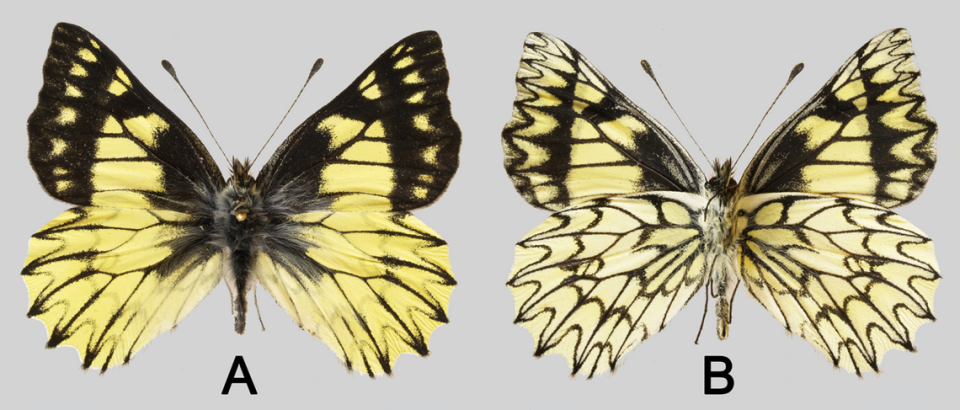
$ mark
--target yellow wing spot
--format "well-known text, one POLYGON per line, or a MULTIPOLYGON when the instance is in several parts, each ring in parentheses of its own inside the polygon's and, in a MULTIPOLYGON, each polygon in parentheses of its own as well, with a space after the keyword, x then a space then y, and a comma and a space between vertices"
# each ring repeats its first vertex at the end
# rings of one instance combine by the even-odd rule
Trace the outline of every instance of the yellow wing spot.
POLYGON ((76 87, 70 84, 65 82, 65 95, 69 97, 82 97, 83 95, 81 91, 76 87))
POLYGON ((424 79, 419 76, 419 71, 415 71, 411 73, 404 77, 402 81, 406 84, 419 84, 424 82, 424 79))
POLYGON ((411 104, 418 104, 423 102, 423 99, 425 94, 424 90, 416 93, 407 99, 407 102, 411 104))
POLYGON ((401 44, 397 46, 397 47, 393 52, 390 57, 394 57, 399 54, 405 45, 403 44, 401 44))
POLYGON ((76 63, 74 63, 69 72, 69 74, 80 77, 86 77, 87 73, 86 69, 82 66, 76 63))
POLYGON ((411 65, 414 61, 413 57, 407 56, 395 63, 394 68, 397 69, 402 69, 411 65))
POLYGON ((809 116, 798 124, 795 129, 796 133, 807 134, 807 139, 805 144, 806 148, 811 150, 817 148, 835 135, 842 125, 840 122, 825 120, 818 116, 809 116))
POLYGON ((358 88, 362 89, 366 87, 374 81, 376 76, 376 72, 375 71, 371 71, 367 76, 361 83, 358 88))
POLYGON ((838 90, 837 90, 835 94, 837 98, 841 100, 846 101, 863 94, 865 90, 864 85, 862 80, 856 80, 858 81, 851 82, 845 85, 838 90))
POLYGON ((829 165, 810 165, 802 168, 803 178, 807 185, 803 191, 814 193, 834 193, 843 192, 851 194, 875 195, 879 178, 872 165, 847 165, 831 164, 829 165), (857 181, 854 185, 850 181, 857 181))
POLYGON ((392 169, 384 166, 352 164, 329 164, 322 172, 319 187, 319 194, 346 192, 362 192, 373 195, 388 196, 393 188, 393 182, 394 173, 392 169))
POLYGON ((61 107, 60 112, 58 116, 55 120, 58 124, 63 125, 67 125, 72 124, 76 121, 77 113, 75 109, 68 107, 61 107))
POLYGON ((66 151, 67 147, 67 143, 62 139, 58 138, 54 138, 50 140, 52 145, 51 154, 53 156, 60 156, 66 151))
POLYGON ((54 176, 63 176, 67 174, 68 172, 67 170, 61 167, 55 167, 52 172, 54 176))
POLYGON ((60 193, 61 193, 65 191, 73 186, 73 181, 67 180, 58 180, 56 183, 56 191, 60 193))
POLYGON ((429 191, 426 187, 418 186, 417 186, 413 188, 413 195, 420 199, 426 199, 429 192, 429 191))
POLYGON ((846 140, 842 140, 828 145, 817 157, 819 160, 826 161, 869 163, 871 162, 871 157, 870 150, 872 145, 872 141, 856 140, 852 141, 846 140))
POLYGON ((924 133, 918 133, 905 139, 891 148, 890 153, 895 156, 901 161, 911 164, 922 165, 926 163, 914 154, 913 149, 923 142, 924 133))
POLYGON ((82 48, 77 52, 77 56, 84 60, 88 62, 96 62, 97 60, 96 56, 88 49, 86 48, 82 48))
POLYGON ((881 117, 880 121, 891 128, 902 131, 917 131, 924 130, 925 126, 920 123, 916 123, 908 120, 906 116, 909 111, 915 106, 915 103, 911 103, 900 106, 889 111, 881 117))
POLYGON ((118 134, 123 132, 122 128, 118 121, 112 115, 107 117, 102 128, 101 129, 101 133, 110 134, 118 134))
POLYGON ((611 142, 621 147, 624 147, 630 150, 636 150, 637 147, 633 136, 647 132, 647 127, 631 115, 625 115, 615 120, 602 123, 597 126, 611 142))
POLYGON ((533 192, 535 198, 541 203, 545 203, 549 202, 553 200, 558 196, 559 192, 558 188, 553 185, 541 185, 534 187, 533 192))
POLYGON ((413 117, 413 123, 414 127, 420 130, 425 131, 435 131, 435 128, 429 123, 429 119, 426 114, 419 114, 413 117))
POLYGON ((890 196, 897 199, 904 200, 908 197, 910 191, 911 183, 903 182, 892 182, 887 184, 884 190, 890 196))
POLYGON ((427 174, 420 174, 417 179, 421 182, 428 183, 426 184, 431 184, 435 181, 433 175, 427 174))
POLYGON ((763 226, 772 225, 781 219, 784 208, 783 204, 778 202, 773 202, 762 207, 757 213, 755 219, 755 224, 763 226))
POLYGON ((348 161, 363 162, 392 163, 392 156, 387 143, 380 141, 360 140, 344 150, 340 156, 343 159, 348 161))
POLYGON ((132 87, 132 85, 127 75, 122 69, 118 67, 116 71, 116 76, 125 84, 130 87, 132 87))
POLYGON ((427 148, 423 151, 422 156, 423 160, 427 163, 437 165, 437 154, 439 150, 439 145, 434 145, 427 148))
POLYGON ((107 90, 110 93, 116 96, 120 96, 127 91, 127 87, 120 82, 116 80, 112 81, 107 90))
POLYGON ((361 94, 365 97, 370 100, 374 100, 382 96, 378 85, 373 85, 373 86, 369 88, 361 94))
POLYGON ((123 158, 146 158, 149 154, 137 144, 131 140, 126 138, 116 138, 104 137, 97 139, 97 147, 96 158, 100 159, 123 158))
POLYGON ((853 103, 858 110, 862 111, 866 108, 867 102, 868 101, 867 97, 860 97, 853 101, 853 103))
POLYGON ((637 188, 637 182, 642 180, 642 169, 632 165, 626 166, 588 167, 574 168, 569 171, 565 182, 569 191, 579 197, 620 192, 635 192, 637 188))
POLYGON ((687 225, 691 223, 690 215, 686 208, 674 202, 664 202, 661 207, 661 209, 666 220, 670 223, 676 225, 687 225))
POLYGON ((595 88, 587 84, 578 82, 575 88, 575 97, 589 101, 593 103, 598 103, 604 98, 604 94, 595 88))
POLYGON ((90 202, 92 206, 111 207, 115 208, 119 206, 141 208, 153 208, 148 198, 141 193, 129 191, 106 191, 102 192, 96 192, 91 195, 90 202))
POLYGON ((385 135, 385 131, 382 124, 381 120, 377 120, 370 125, 364 133, 364 137, 379 138, 383 138, 385 135))
POLYGON ((90 44, 96 49, 98 50, 100 49, 100 45, 94 40, 93 39, 89 39, 90 44))
POLYGON ((570 166, 578 166, 622 161, 626 159, 615 146, 602 142, 594 143, 579 143, 571 146, 570 161, 570 166))
POLYGON ((596 139, 601 136, 594 125, 579 117, 575 119, 571 128, 571 134, 574 138, 587 140, 592 139, 596 139))
POLYGON ((848 122, 841 132, 841 137, 864 137, 870 135, 869 124, 866 114, 861 114, 848 122))
POLYGON ((157 192, 164 192, 163 181, 163 170, 160 164, 150 161, 102 161, 94 164, 91 168, 93 175, 92 181, 95 191, 127 190, 157 192))
POLYGON ((355 137, 362 131, 365 124, 364 122, 343 117, 339 115, 334 115, 324 119, 317 127, 317 131, 324 131, 330 134, 330 144, 327 149, 335 150, 355 137))
POLYGON ((137 138, 149 147, 155 147, 157 136, 169 128, 169 124, 157 114, 154 113, 147 116, 139 116, 124 120, 123 124, 133 137, 137 138))

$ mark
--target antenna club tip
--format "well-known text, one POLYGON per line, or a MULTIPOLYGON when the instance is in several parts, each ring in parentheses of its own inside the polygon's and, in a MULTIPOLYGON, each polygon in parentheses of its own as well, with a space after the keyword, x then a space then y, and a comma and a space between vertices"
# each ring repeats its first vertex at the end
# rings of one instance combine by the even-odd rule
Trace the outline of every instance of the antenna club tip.
POLYGON ((641 61, 641 65, 645 72, 651 77, 655 78, 655 76, 653 72, 652 67, 648 61, 644 59, 644 60, 641 61))
POLYGON ((790 82, 791 81, 804 69, 804 65, 801 61, 801 63, 796 64, 791 71, 789 78, 790 82))
POLYGON ((175 79, 177 79, 177 76, 175 70, 173 66, 169 61, 164 59, 161 62, 162 67, 175 79))

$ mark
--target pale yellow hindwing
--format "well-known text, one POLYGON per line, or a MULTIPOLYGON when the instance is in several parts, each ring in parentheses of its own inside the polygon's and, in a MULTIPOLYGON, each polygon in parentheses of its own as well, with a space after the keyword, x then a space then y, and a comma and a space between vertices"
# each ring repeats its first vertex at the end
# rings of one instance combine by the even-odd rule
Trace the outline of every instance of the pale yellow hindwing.
POLYGON ((349 369, 359 369, 371 376, 390 372, 399 354, 410 352, 427 356, 430 335, 439 326, 447 322, 447 305, 455 282, 450 268, 447 244, 432 230, 409 213, 351 212, 318 212, 298 215, 299 237, 308 247, 304 260, 281 252, 261 253, 257 255, 256 272, 258 280, 301 327, 326 343, 349 369))
POLYGON ((836 365, 859 375, 865 371, 878 372, 883 355, 890 349, 915 351, 913 344, 917 328, 922 324, 933 319, 933 297, 940 278, 932 241, 918 229, 898 215, 882 207, 852 199, 785 193, 748 196, 738 203, 737 234, 741 238, 740 271, 748 291, 790 331, 803 337, 823 352, 836 365))
POLYGON ((106 368, 128 362, 135 353, 160 334, 171 329, 185 317, 219 282, 222 254, 204 247, 186 248, 176 241, 184 232, 177 225, 189 220, 186 215, 174 212, 88 207, 68 210, 50 222, 31 238, 28 256, 22 274, 29 291, 29 316, 41 320, 46 326, 49 338, 48 346, 69 345, 78 350, 84 368, 106 368))
POLYGON ((517 246, 514 266, 508 283, 515 300, 516 322, 529 330, 536 341, 535 357, 555 353, 565 356, 574 374, 580 373, 590 377, 615 369, 618 360, 637 344, 663 329, 667 323, 704 283, 703 229, 700 222, 707 199, 697 194, 658 192, 624 197, 614 197, 583 203, 556 213, 528 234, 517 246))

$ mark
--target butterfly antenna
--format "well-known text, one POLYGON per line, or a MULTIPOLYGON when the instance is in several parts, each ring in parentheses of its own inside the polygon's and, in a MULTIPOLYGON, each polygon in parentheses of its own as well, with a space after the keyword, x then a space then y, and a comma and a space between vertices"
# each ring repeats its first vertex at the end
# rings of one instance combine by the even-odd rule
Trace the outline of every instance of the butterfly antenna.
POLYGON ((655 83, 664 98, 667 102, 673 112, 678 119, 685 130, 693 141, 695 145, 709 163, 710 159, 704 152, 681 119, 676 111, 665 94, 654 74, 651 66, 647 60, 642 60, 641 65, 646 73, 648 74, 655 83))
POLYGON ((179 86, 193 106, 213 139, 228 163, 230 161, 223 150, 219 143, 216 139, 207 123, 187 92, 179 80, 176 73, 174 68, 170 62, 163 59, 161 63, 163 67, 172 77, 179 86))
POLYGON ((318 58, 313 65, 307 79, 291 105, 273 132, 255 157, 252 163, 256 162, 259 156, 272 139, 283 122, 287 117, 289 113, 300 97, 305 88, 314 75, 317 73, 323 64, 324 60, 322 58, 318 58))
POLYGON ((757 127, 738 157, 733 166, 735 168, 746 149, 750 144, 758 131, 762 123, 787 87, 804 68, 804 63, 799 63, 794 66, 787 81, 761 119, 761 120, 757 127))

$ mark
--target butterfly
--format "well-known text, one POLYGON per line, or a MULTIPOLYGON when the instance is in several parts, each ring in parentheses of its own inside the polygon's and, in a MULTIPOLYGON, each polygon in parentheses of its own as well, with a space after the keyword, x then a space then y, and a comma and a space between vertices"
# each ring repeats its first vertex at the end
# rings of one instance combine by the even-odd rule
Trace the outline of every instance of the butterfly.
POLYGON ((716 300, 717 334, 722 341, 728 335, 734 297, 740 284, 788 330, 812 343, 835 365, 860 376, 865 371, 878 372, 884 353, 894 348, 914 352, 914 335, 920 324, 933 320, 933 297, 940 277, 931 239, 890 209, 915 200, 928 180, 935 164, 937 124, 927 113, 909 36, 905 29, 895 29, 877 35, 849 58, 820 91, 781 125, 762 146, 737 183, 730 160, 713 162, 714 176, 708 179, 672 134, 614 87, 582 54, 558 38, 540 32, 528 35, 516 80, 518 92, 512 117, 502 132, 505 169, 526 202, 554 213, 518 243, 508 285, 515 299, 516 322, 530 331, 536 343, 534 355, 561 354, 575 374, 591 377, 616 369, 619 360, 633 347, 658 332, 704 286, 716 300))
POLYGON ((429 30, 413 34, 389 48, 343 92, 296 128, 254 178, 250 161, 233 159, 227 181, 201 141, 179 118, 152 95, 104 43, 79 26, 63 23, 56 25, 45 64, 38 104, 28 121, 29 160, 44 190, 52 197, 75 206, 46 224, 32 237, 22 274, 29 292, 29 315, 44 322, 49 336, 48 347, 73 346, 78 350, 83 368, 108 368, 128 361, 153 338, 177 325, 222 279, 230 290, 235 332, 244 333, 249 293, 259 282, 300 327, 328 345, 347 368, 371 375, 390 374, 399 353, 412 352, 426 357, 431 333, 447 320, 447 305, 455 280, 450 268, 447 243, 408 211, 431 204, 444 192, 457 168, 461 132, 452 117, 447 92, 449 80, 438 34, 429 30))

